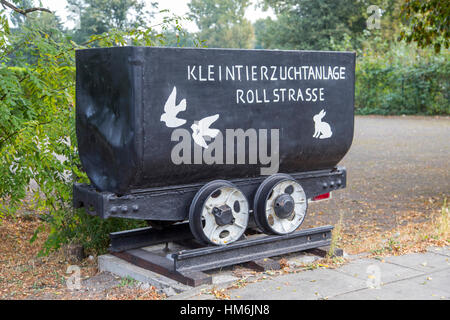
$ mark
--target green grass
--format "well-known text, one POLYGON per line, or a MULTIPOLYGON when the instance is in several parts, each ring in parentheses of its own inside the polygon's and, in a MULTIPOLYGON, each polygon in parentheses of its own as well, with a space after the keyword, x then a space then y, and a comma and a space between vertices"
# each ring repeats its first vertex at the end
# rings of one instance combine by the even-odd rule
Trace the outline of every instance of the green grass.
POLYGON ((138 282, 138 281, 134 279, 129 276, 126 277, 121 279, 120 284, 119 282, 118 287, 135 286, 138 282))

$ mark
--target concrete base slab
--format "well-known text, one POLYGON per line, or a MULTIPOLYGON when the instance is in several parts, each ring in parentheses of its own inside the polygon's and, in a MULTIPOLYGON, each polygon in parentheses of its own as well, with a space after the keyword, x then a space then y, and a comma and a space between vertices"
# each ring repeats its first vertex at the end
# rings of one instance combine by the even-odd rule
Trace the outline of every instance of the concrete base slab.
POLYGON ((109 254, 98 256, 98 266, 100 271, 107 271, 118 276, 123 277, 129 277, 143 283, 147 283, 159 289, 163 289, 169 287, 173 288, 177 293, 185 291, 191 288, 176 281, 156 273, 139 267, 119 258, 109 254))
MULTIPOLYGON (((159 289, 168 296, 172 296, 189 290, 190 295, 196 295, 207 286, 200 286, 195 289, 189 286, 180 283, 174 280, 143 268, 139 267, 119 258, 109 254, 98 256, 98 266, 100 271, 106 271, 121 277, 129 277, 140 282, 149 284, 159 289)), ((226 285, 239 279, 232 275, 230 270, 219 269, 209 272, 210 275, 211 273, 213 285, 226 285)))
POLYGON ((231 283, 240 279, 230 274, 216 274, 218 275, 213 275, 213 277, 212 281, 214 285, 221 284, 221 285, 229 283, 231 283))
POLYGON ((306 266, 313 263, 321 258, 315 255, 300 253, 297 254, 288 256, 286 259, 289 266, 295 268, 299 267, 306 266))

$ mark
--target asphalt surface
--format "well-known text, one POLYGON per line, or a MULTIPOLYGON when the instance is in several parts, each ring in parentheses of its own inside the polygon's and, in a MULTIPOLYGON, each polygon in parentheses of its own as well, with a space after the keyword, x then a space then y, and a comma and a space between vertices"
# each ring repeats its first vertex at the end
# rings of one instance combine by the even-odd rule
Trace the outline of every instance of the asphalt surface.
MULTIPOLYGON (((338 212, 344 212, 344 225, 347 229, 352 226, 368 224, 375 224, 382 230, 391 229, 405 222, 398 218, 413 212, 429 212, 442 206, 444 199, 450 192, 450 117, 399 117, 357 116, 355 120, 355 132, 352 146, 340 164, 347 168, 347 188, 333 193, 333 200, 310 204, 302 228, 327 224, 335 224, 339 218, 338 212)), ((417 214, 417 223, 426 218, 427 214, 417 214)))

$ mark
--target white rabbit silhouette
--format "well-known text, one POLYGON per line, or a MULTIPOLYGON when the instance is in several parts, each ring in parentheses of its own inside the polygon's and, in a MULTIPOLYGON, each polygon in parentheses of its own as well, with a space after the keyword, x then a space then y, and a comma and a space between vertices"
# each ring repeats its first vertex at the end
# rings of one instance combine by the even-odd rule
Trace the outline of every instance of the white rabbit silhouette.
POLYGON ((321 121, 322 119, 326 114, 326 113, 323 108, 319 113, 313 116, 313 119, 315 123, 315 131, 313 137, 316 138, 322 139, 329 138, 332 136, 332 132, 329 124, 321 121))

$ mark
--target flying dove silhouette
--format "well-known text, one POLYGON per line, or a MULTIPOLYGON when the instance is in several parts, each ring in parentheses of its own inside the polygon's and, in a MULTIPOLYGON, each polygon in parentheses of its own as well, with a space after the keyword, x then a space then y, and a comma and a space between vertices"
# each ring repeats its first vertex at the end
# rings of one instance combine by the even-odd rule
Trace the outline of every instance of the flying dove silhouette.
POLYGON ((192 135, 194 142, 203 147, 207 149, 208 147, 204 138, 202 137, 207 136, 208 136, 212 138, 216 137, 220 131, 217 129, 213 129, 209 128, 212 123, 216 121, 219 117, 219 114, 217 114, 212 116, 206 117, 195 123, 191 125, 191 128, 193 132, 192 135))
POLYGON ((161 116, 160 121, 165 122, 166 126, 173 128, 178 127, 186 123, 186 119, 181 119, 176 117, 179 112, 186 110, 186 99, 181 100, 181 102, 176 106, 176 88, 175 85, 164 106, 164 112, 161 116))

